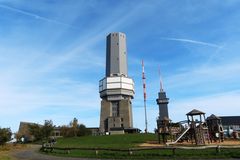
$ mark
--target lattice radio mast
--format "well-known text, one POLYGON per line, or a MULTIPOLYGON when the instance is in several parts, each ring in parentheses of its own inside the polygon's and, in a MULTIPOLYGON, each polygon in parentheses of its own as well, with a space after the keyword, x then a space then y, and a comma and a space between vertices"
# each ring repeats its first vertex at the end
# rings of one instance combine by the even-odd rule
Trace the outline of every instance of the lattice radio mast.
POLYGON ((146 83, 145 78, 146 80, 144 70, 144 63, 142 59, 142 75, 143 89, 144 103, 145 118, 145 133, 147 133, 147 118, 146 103, 146 83))

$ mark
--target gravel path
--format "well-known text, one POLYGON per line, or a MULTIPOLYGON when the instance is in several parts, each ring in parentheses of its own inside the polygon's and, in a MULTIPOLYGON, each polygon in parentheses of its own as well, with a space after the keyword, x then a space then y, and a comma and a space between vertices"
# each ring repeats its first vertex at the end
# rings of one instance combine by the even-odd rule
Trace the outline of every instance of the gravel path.
POLYGON ((59 157, 38 153, 38 149, 39 150, 41 146, 39 145, 32 145, 32 146, 28 148, 23 150, 19 150, 11 153, 11 156, 18 160, 98 160, 96 159, 80 158, 73 158, 63 157, 59 157))

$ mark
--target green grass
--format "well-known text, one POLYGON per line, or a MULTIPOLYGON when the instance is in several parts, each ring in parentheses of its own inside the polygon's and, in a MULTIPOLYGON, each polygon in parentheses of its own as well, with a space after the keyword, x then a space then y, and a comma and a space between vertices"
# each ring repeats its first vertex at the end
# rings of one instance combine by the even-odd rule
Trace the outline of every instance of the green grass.
POLYGON ((68 154, 67 154, 63 152, 51 153, 51 154, 63 157, 78 157, 95 158, 99 158, 120 159, 200 159, 198 158, 204 159, 208 159, 213 158, 211 159, 224 158, 240 158, 240 151, 236 149, 226 149, 221 151, 221 153, 216 153, 215 149, 195 150, 189 150, 177 149, 175 155, 173 155, 171 150, 150 150, 138 151, 134 151, 132 155, 129 155, 128 152, 99 151, 98 156, 97 154, 96 156, 94 151, 83 151, 73 150, 68 154))
MULTIPOLYGON (((75 157, 98 158, 122 159, 176 159, 181 158, 179 159, 184 159, 197 158, 195 159, 204 158, 240 158, 240 149, 221 149, 221 153, 216 153, 216 151, 213 147, 212 149, 196 150, 191 150, 177 149, 174 156, 172 150, 151 150, 133 151, 132 155, 129 155, 129 152, 104 151, 99 151, 97 156, 94 151, 89 151, 71 150, 69 154, 66 154, 66 151, 56 150, 52 153, 48 153, 50 154, 65 157, 75 157)), ((139 144, 149 141, 156 141, 158 137, 154 134, 128 134, 124 135, 99 136, 91 136, 68 138, 61 138, 57 139, 57 143, 54 147, 69 148, 67 147, 76 148, 107 148, 124 149, 135 148, 139 147, 139 144)))
POLYGON ((81 137, 65 138, 61 138, 57 139, 57 144, 54 146, 59 147, 79 147, 94 148, 98 147, 105 148, 122 148, 122 149, 135 147, 138 145, 147 141, 156 141, 157 139, 156 135, 154 134, 128 134, 124 135, 120 135, 102 136, 87 136, 81 137))

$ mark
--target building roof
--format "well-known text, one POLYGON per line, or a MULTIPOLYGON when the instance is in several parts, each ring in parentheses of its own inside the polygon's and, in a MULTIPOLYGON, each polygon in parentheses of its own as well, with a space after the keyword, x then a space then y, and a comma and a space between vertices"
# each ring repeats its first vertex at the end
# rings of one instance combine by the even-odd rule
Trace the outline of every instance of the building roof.
POLYGON ((87 127, 87 129, 99 129, 99 127, 87 127))
POLYGON ((240 125, 240 116, 220 116, 220 117, 222 120, 222 125, 240 125))
MULTIPOLYGON (((22 132, 20 131, 28 129, 29 125, 34 125, 37 123, 30 122, 20 122, 19 127, 19 131, 17 132, 22 132)), ((37 125, 38 125, 39 124, 37 124, 37 125)))
POLYGON ((206 121, 207 120, 221 120, 221 118, 213 114, 211 116, 207 117, 206 121))
POLYGON ((186 114, 187 115, 195 115, 206 114, 204 112, 194 109, 193 110, 186 114))
POLYGON ((110 131, 124 131, 124 128, 120 127, 114 127, 110 128, 110 131))

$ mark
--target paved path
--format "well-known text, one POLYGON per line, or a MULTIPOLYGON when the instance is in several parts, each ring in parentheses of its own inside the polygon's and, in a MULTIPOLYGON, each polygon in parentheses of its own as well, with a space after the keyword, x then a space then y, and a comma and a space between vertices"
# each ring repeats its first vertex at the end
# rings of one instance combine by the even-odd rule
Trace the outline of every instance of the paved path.
POLYGON ((41 146, 39 145, 32 145, 31 147, 21 150, 16 151, 11 153, 11 156, 18 160, 98 160, 96 159, 80 158, 73 158, 63 157, 59 157, 43 154, 39 153, 38 150, 39 150, 41 146))

